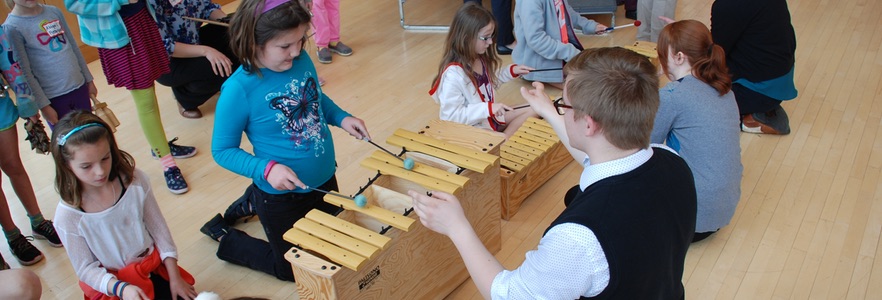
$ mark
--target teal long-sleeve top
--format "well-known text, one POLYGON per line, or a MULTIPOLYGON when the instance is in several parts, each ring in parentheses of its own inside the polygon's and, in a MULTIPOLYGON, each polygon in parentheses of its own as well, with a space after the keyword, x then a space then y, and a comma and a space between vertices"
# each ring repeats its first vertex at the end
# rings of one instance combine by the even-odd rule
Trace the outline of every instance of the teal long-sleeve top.
MULTIPOLYGON (((316 187, 330 179, 336 171, 334 147, 329 125, 340 126, 343 119, 351 115, 340 108, 324 93, 319 85, 314 65, 305 51, 301 51, 289 71, 275 72, 266 68, 260 69, 262 77, 246 71, 240 66, 223 85, 217 105, 212 144, 212 155, 219 165, 233 172, 250 178, 263 191, 272 194, 291 192, 273 189, 264 176, 264 170, 271 160, 291 168, 305 185, 316 187), (253 147, 253 153, 246 152, 240 145, 243 131, 253 147)), ((307 192, 299 189, 292 192, 307 192)))

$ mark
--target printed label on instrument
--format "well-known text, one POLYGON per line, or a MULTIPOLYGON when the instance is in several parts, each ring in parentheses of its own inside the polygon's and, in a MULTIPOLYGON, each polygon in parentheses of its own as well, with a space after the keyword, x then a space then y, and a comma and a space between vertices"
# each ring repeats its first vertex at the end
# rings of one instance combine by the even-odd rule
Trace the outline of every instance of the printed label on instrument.
POLYGON ((379 266, 378 266, 374 268, 374 269, 367 273, 367 275, 358 281, 359 289, 360 290, 362 290, 368 288, 373 285, 374 281, 379 278, 380 274, 380 270, 379 266))

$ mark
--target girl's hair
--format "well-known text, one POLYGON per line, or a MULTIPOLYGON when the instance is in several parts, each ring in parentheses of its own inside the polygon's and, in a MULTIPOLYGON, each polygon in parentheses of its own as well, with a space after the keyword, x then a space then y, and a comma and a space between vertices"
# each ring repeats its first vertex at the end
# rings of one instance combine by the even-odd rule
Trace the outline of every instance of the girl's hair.
MULTIPOLYGON (((240 60, 245 71, 261 76, 261 71, 254 65, 258 62, 258 55, 260 50, 268 41, 289 30, 309 24, 311 18, 309 12, 295 0, 291 1, 279 0, 285 2, 264 12, 264 8, 269 0, 243 0, 231 20, 229 33, 231 50, 240 60)), ((304 36, 301 45, 301 51, 308 37, 304 36)))
POLYGON ((52 135, 51 146, 52 154, 56 167, 56 189, 63 201, 74 207, 80 207, 82 200, 82 184, 70 168, 69 162, 73 157, 77 147, 86 144, 94 144, 105 139, 109 144, 112 163, 108 177, 108 181, 112 181, 119 177, 126 186, 132 182, 135 165, 135 161, 131 155, 119 149, 114 136, 105 122, 90 112, 79 110, 75 110, 63 117, 55 127, 52 135), (64 139, 63 145, 59 145, 59 139, 64 139), (88 124, 98 124, 96 126, 88 124))
MULTIPOLYGON (((477 82, 471 65, 477 58, 482 57, 487 70, 486 74, 490 80, 490 84, 497 84, 496 71, 501 62, 494 49, 495 40, 483 55, 478 55, 475 50, 479 32, 484 27, 491 23, 495 24, 496 22, 491 12, 484 7, 473 2, 468 2, 460 7, 455 16, 451 24, 445 44, 445 54, 439 66, 437 75, 432 82, 432 86, 437 82, 447 66, 452 63, 458 63, 462 65, 466 72, 466 74, 473 82, 477 82)), ((496 29, 494 29, 493 36, 496 37, 496 29)))
POLYGON ((669 50, 673 53, 682 52, 687 58, 692 67, 692 74, 700 80, 710 85, 722 95, 730 91, 732 85, 725 62, 725 51, 718 45, 714 44, 711 33, 703 23, 695 20, 682 20, 666 25, 659 35, 657 47, 659 62, 665 73, 668 74, 667 63, 669 50))

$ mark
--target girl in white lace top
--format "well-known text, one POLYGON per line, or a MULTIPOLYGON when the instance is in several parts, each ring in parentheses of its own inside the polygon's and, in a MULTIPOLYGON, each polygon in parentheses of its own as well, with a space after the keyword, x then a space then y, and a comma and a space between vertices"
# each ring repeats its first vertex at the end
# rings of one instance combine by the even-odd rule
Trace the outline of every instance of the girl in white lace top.
POLYGON ((143 171, 136 169, 132 156, 119 149, 112 134, 103 120, 88 112, 76 111, 69 114, 58 123, 53 133, 52 154, 56 164, 56 187, 62 199, 56 211, 56 229, 64 244, 85 295, 88 299, 119 297, 125 299, 183 298, 192 300, 196 295, 193 277, 177 265, 176 247, 152 191, 149 180, 143 171))

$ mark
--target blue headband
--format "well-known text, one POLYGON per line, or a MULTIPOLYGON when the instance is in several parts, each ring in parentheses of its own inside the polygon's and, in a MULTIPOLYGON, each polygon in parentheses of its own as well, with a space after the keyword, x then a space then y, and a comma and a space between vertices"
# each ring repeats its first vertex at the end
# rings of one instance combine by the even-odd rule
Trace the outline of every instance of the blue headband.
POLYGON ((64 146, 69 138, 75 133, 89 127, 100 126, 104 127, 99 123, 88 123, 79 126, 73 129, 62 136, 58 139, 58 145, 60 146, 64 146))

